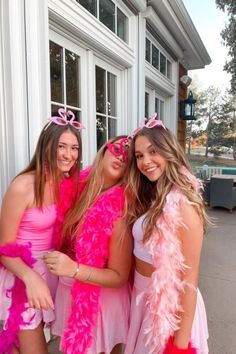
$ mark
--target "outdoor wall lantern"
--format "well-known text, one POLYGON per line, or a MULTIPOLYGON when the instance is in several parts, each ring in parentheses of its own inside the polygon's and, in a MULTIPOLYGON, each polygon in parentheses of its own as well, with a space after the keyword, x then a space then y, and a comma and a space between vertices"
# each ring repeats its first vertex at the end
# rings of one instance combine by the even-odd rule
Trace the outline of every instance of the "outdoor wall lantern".
POLYGON ((180 118, 184 120, 196 120, 196 117, 194 116, 195 112, 195 106, 196 100, 193 96, 192 91, 190 91, 187 99, 180 101, 180 118))

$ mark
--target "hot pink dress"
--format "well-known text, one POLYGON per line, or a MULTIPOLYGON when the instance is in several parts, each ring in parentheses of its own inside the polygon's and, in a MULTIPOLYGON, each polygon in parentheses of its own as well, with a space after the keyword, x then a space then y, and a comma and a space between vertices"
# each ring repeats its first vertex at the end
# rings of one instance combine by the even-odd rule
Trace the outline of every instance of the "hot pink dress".
MULTIPOLYGON (((31 249, 32 255, 36 262, 33 266, 34 270, 41 275, 48 285, 48 286, 54 299, 57 282, 57 278, 48 271, 42 259, 42 257, 47 251, 52 250, 52 240, 54 232, 54 226, 56 218, 56 205, 49 205, 51 206, 46 206, 41 209, 35 207, 27 209, 24 214, 20 223, 17 234, 16 243, 20 245, 26 245, 31 242, 31 249)), ((0 270, 0 320, 5 321, 7 320, 12 300, 10 290, 14 284, 15 276, 5 268, 1 267, 0 270)), ((37 327, 42 320, 47 324, 53 321, 55 317, 53 310, 39 310, 31 308, 27 308, 23 314, 23 318, 26 323, 20 326, 21 329, 33 329, 37 327)))

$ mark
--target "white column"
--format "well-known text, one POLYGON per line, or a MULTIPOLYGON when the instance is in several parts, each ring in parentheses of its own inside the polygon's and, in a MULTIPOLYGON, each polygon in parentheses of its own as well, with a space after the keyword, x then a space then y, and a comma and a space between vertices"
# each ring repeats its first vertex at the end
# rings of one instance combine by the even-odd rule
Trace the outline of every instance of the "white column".
POLYGON ((138 123, 140 123, 143 119, 145 115, 145 57, 146 35, 146 20, 142 15, 140 12, 139 17, 139 52, 138 59, 139 57, 138 74, 138 100, 139 98, 138 107, 138 123))
POLYGON ((33 155, 38 137, 41 130, 47 119, 50 114, 50 85, 49 40, 49 28, 48 13, 47 0, 25 0, 25 15, 26 37, 27 73, 28 106, 29 144, 30 158, 33 155))
POLYGON ((1 198, 7 186, 12 178, 25 166, 29 159, 28 140, 27 115, 27 96, 26 73, 25 46, 25 29, 24 22, 25 18, 24 7, 24 1, 20 0, 0 0, 0 72, 1 76, 0 85, 0 128, 1 168, 0 172, 1 186, 1 198))

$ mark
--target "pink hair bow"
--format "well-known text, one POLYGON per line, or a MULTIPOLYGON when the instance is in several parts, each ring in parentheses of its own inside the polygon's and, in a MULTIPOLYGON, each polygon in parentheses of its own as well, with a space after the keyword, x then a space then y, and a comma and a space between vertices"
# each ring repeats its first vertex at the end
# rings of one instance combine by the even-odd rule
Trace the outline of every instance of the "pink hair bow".
POLYGON ((155 112, 148 118, 150 119, 144 118, 144 119, 142 123, 141 123, 139 127, 134 130, 133 131, 129 136, 131 138, 132 138, 141 130, 145 127, 151 129, 156 126, 159 126, 163 128, 164 129, 166 129, 165 125, 163 123, 160 119, 156 119, 157 115, 157 113, 155 112), (146 121, 146 125, 145 123, 146 121))

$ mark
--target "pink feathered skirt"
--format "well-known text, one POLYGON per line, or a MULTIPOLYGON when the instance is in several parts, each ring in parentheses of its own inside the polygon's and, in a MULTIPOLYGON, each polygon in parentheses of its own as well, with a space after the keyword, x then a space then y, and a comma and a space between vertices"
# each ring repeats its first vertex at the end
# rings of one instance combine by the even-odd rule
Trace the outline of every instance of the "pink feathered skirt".
MULTIPOLYGON (((144 333, 147 323, 146 321, 148 318, 147 307, 145 306, 147 297, 145 291, 148 287, 151 280, 149 277, 142 276, 141 274, 136 271, 135 273, 134 284, 131 303, 130 328, 129 329, 126 347, 125 354, 145 354, 149 352, 148 348, 145 344, 144 333)), ((207 346, 208 332, 207 321, 205 308, 203 300, 199 290, 197 292, 197 301, 195 314, 193 323, 192 328, 191 336, 191 340, 195 348, 197 348, 197 354, 208 354, 208 344, 207 346)))
MULTIPOLYGON (((125 344, 126 343, 129 324, 130 304, 130 289, 128 284, 119 289, 105 288, 101 288, 100 303, 100 307, 98 315, 97 324, 96 328, 94 328, 94 340, 92 345, 89 349, 86 354, 95 354, 103 352, 106 354, 110 354, 110 353, 115 345, 121 343, 125 344)), ((60 277, 57 288, 55 304, 55 310, 56 318, 52 325, 51 331, 53 335, 62 336, 70 313, 71 305, 71 288, 73 280, 69 278, 60 277)))
MULTIPOLYGON (((5 322, 8 317, 8 310, 11 305, 11 292, 8 290, 12 288, 14 282, 15 276, 5 268, 1 267, 0 270, 0 320, 5 322)), ((43 321, 47 325, 55 319, 55 315, 53 309, 45 310, 41 310, 30 308, 23 312, 23 317, 24 321, 29 323, 20 326, 21 329, 33 329, 37 328, 39 324, 43 321)), ((42 258, 46 251, 32 251, 32 255, 37 261, 34 265, 34 270, 41 275, 46 282, 51 292, 52 297, 54 301, 57 284, 58 278, 50 273, 44 263, 42 258)))

